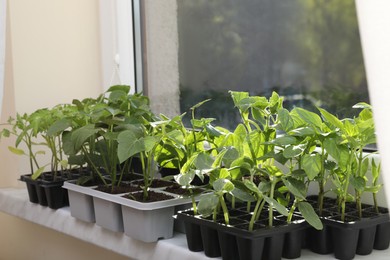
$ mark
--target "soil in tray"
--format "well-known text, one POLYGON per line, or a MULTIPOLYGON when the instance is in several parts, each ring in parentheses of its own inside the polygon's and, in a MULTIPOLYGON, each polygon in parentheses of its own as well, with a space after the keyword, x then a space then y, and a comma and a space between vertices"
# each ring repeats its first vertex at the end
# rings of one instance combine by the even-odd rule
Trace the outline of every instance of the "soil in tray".
MULTIPOLYGON (((174 183, 172 182, 158 179, 154 179, 151 184, 150 187, 151 188, 158 188, 171 186, 174 183)), ((132 182, 136 185, 143 186, 144 184, 144 182, 142 181, 134 181, 136 182, 132 182)))
POLYGON ((125 195, 122 197, 129 199, 141 202, 146 202, 144 203, 151 202, 163 201, 166 200, 173 199, 174 197, 167 194, 161 193, 159 192, 149 191, 147 200, 144 201, 143 198, 143 192, 138 192, 130 194, 125 195))
MULTIPOLYGON (((191 194, 189 190, 181 187, 181 186, 175 183, 176 184, 171 185, 164 189, 164 191, 171 193, 177 194, 178 195, 187 196, 191 196, 191 194)), ((198 194, 202 192, 202 189, 193 189, 193 193, 194 195, 198 194)))
POLYGON ((111 186, 107 186, 101 185, 96 188, 96 190, 101 191, 107 193, 114 194, 127 193, 132 192, 139 191, 142 189, 139 187, 126 184, 122 184, 119 186, 115 186, 112 190, 112 187, 111 186))

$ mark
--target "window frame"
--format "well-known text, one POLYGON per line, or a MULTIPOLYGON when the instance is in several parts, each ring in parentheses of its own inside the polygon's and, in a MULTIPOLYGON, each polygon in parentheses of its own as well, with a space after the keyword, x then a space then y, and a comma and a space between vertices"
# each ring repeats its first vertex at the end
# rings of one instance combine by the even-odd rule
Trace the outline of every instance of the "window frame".
POLYGON ((2 105, 4 90, 5 70, 5 50, 6 46, 5 45, 6 29, 7 1, 5 0, 0 0, 0 115, 1 117, 2 105))
POLYGON ((120 84, 132 86, 131 93, 142 92, 144 88, 142 35, 142 23, 141 14, 142 2, 139 0, 119 0, 111 1, 99 0, 100 34, 102 64, 102 74, 103 90, 107 90, 111 85, 120 84))

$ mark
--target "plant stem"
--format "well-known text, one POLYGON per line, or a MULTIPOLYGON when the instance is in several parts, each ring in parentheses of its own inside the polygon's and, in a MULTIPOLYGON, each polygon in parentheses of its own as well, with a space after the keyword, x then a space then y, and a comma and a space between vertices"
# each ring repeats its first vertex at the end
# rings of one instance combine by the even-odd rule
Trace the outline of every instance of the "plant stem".
MULTIPOLYGON (((272 227, 273 225, 273 206, 272 204, 273 203, 269 204, 269 210, 268 223, 269 227, 272 227)), ((271 184, 270 197, 271 198, 275 197, 274 196, 274 192, 276 184, 276 181, 272 180, 271 184)))
POLYGON ((223 196, 219 196, 219 201, 222 208, 225 222, 226 225, 229 225, 229 216, 227 207, 224 199, 223 196))
POLYGON ((191 195, 192 205, 194 215, 197 215, 197 207, 194 194, 192 189, 190 188, 189 187, 189 191, 191 195))
POLYGON ((296 208, 296 204, 298 203, 298 199, 295 198, 294 201, 293 205, 292 205, 287 218, 287 223, 291 223, 292 218, 296 208))
POLYGON ((249 231, 253 231, 254 222, 255 222, 257 214, 259 210, 262 199, 260 198, 258 198, 254 211, 249 223, 249 227, 248 229, 249 231))

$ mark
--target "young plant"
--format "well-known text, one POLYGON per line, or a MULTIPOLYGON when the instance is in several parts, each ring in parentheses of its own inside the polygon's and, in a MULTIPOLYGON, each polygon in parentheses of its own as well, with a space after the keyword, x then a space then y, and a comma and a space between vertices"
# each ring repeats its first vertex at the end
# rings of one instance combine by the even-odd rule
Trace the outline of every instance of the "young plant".
POLYGON ((357 210, 360 218, 362 216, 361 199, 361 194, 365 191, 367 184, 366 174, 368 169, 369 162, 367 156, 363 154, 364 147, 368 145, 376 142, 374 125, 371 106, 365 103, 359 103, 353 108, 363 108, 358 117, 351 119, 347 119, 340 120, 335 116, 323 109, 319 109, 322 115, 331 127, 337 130, 339 134, 337 138, 331 138, 324 144, 327 151, 337 162, 339 166, 338 173, 335 177, 334 181, 337 187, 341 212, 341 218, 344 222, 345 216, 345 204, 350 196, 348 192, 349 185, 353 186, 355 190, 355 197, 357 210))
POLYGON ((119 160, 118 155, 119 143, 118 139, 120 134, 131 129, 138 133, 143 131, 143 125, 146 125, 155 118, 150 110, 148 98, 138 94, 131 95, 129 86, 117 85, 119 86, 113 86, 104 94, 100 96, 95 100, 88 99, 81 102, 76 100, 73 103, 75 104, 82 115, 81 118, 77 118, 76 127, 70 132, 66 134, 67 147, 66 151, 77 160, 81 154, 81 160, 86 162, 105 185, 110 185, 104 176, 108 175, 112 189, 120 184, 123 175, 128 168, 131 159, 130 156, 125 160, 119 160))

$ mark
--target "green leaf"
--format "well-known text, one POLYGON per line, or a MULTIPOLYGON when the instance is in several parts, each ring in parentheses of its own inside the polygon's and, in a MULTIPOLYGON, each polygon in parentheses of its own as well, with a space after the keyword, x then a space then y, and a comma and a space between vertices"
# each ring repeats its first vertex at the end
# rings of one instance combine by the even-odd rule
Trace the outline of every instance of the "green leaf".
POLYGON ((293 130, 291 131, 290 132, 291 135, 303 137, 310 136, 312 136, 316 134, 315 130, 312 127, 308 126, 304 126, 306 127, 301 127, 293 130))
POLYGON ((280 213, 285 216, 288 216, 289 213, 287 209, 282 205, 274 199, 266 196, 264 196, 264 200, 271 206, 275 209, 280 213))
POLYGON ((215 181, 214 181, 213 185, 213 189, 218 192, 231 192, 234 188, 234 184, 230 181, 227 179, 219 179, 215 181))
POLYGON ((304 144, 300 144, 298 145, 291 145, 286 147, 283 151, 283 156, 287 158, 293 158, 298 156, 302 154, 304 151, 306 147, 306 145, 304 144))
POLYGON ((307 110, 302 108, 297 107, 293 110, 300 116, 302 120, 304 120, 307 124, 312 125, 318 128, 321 128, 322 122, 321 118, 316 114, 307 110))
POLYGON ((364 102, 360 102, 351 107, 354 108, 359 108, 366 109, 364 108, 372 109, 372 106, 369 104, 364 102))
POLYGON ((14 147, 8 146, 9 151, 17 155, 28 155, 21 149, 19 149, 14 147))
POLYGON ((62 119, 53 123, 49 128, 47 132, 47 135, 50 136, 55 136, 62 132, 66 129, 71 126, 71 120, 67 119, 62 119))
POLYGON ((320 173, 321 169, 321 165, 322 161, 321 160, 321 156, 318 154, 305 154, 302 158, 302 167, 306 173, 309 179, 310 180, 314 180, 315 177, 320 173))
POLYGON ((221 167, 222 165, 223 158, 227 151, 228 151, 227 149, 223 149, 223 150, 219 152, 214 161, 212 165, 212 169, 213 168, 221 167))
POLYGON ((95 134, 98 133, 99 130, 95 128, 96 127, 92 124, 90 124, 85 126, 84 126, 73 131, 72 133, 71 140, 74 146, 74 150, 77 151, 79 151, 88 138, 89 138, 95 134))
POLYGON ((257 200, 250 194, 249 193, 237 188, 236 188, 231 192, 234 197, 244 202, 253 202, 257 200))
POLYGON ((323 109, 318 107, 319 108, 317 108, 325 119, 327 121, 332 125, 335 127, 340 129, 341 130, 345 129, 343 124, 342 121, 341 121, 335 116, 323 109))
POLYGON ((36 180, 44 171, 45 167, 43 167, 45 166, 41 167, 32 174, 31 178, 34 180, 36 180))
POLYGON ((212 166, 214 162, 212 157, 208 154, 204 152, 200 153, 199 153, 195 159, 194 162, 195 167, 200 170, 213 168, 213 166, 212 166))
POLYGON ((255 193, 258 198, 263 196, 262 195, 262 194, 256 185, 251 181, 247 179, 245 179, 244 182, 245 187, 247 188, 254 193, 255 193))
POLYGON ((322 230, 323 229, 323 225, 317 214, 315 212, 313 208, 309 203, 305 202, 299 202, 298 205, 298 209, 307 222, 316 229, 318 230, 322 230))
POLYGON ((294 128, 294 121, 290 114, 288 110, 283 108, 278 111, 278 118, 280 121, 280 125, 283 131, 288 132, 294 128))
POLYGON ((132 156, 141 152, 143 152, 146 150, 145 145, 144 139, 142 138, 137 138, 133 133, 131 130, 125 130, 118 135, 118 156, 120 163, 122 163, 126 160, 132 156))
POLYGON ((201 197, 198 204, 198 211, 202 216, 206 217, 211 215, 216 207, 217 207, 219 203, 219 199, 217 195, 213 193, 209 193, 211 194, 207 194, 201 197))
POLYGON ((357 190, 361 192, 363 192, 366 186, 366 181, 363 177, 350 175, 350 182, 353 187, 357 190))
POLYGON ((285 136, 278 137, 271 141, 271 143, 272 143, 279 146, 292 145, 296 143, 297 141, 296 137, 290 136, 285 135, 285 136))
POLYGON ((195 175, 195 171, 192 170, 187 173, 181 173, 174 176, 175 181, 180 185, 183 186, 189 186, 193 179, 194 179, 195 175))
POLYGON ((113 85, 115 86, 111 86, 106 92, 110 92, 119 91, 123 92, 127 94, 130 92, 130 86, 126 85, 113 85))
POLYGON ((303 200, 304 199, 306 198, 306 192, 305 194, 306 188, 304 182, 294 178, 290 177, 286 178, 283 178, 282 180, 285 185, 292 194, 296 197, 303 200))
POLYGON ((205 103, 211 100, 212 99, 207 99, 205 100, 204 100, 196 104, 189 109, 192 110, 193 110, 200 107, 201 106, 205 103))

